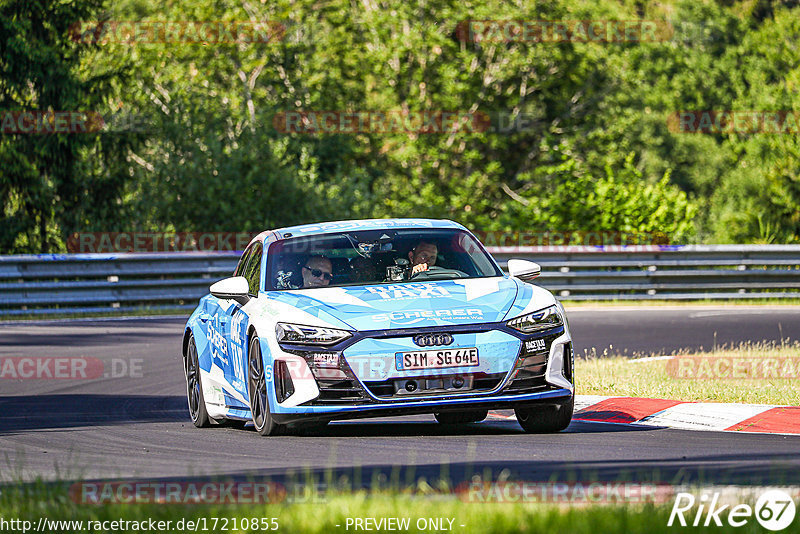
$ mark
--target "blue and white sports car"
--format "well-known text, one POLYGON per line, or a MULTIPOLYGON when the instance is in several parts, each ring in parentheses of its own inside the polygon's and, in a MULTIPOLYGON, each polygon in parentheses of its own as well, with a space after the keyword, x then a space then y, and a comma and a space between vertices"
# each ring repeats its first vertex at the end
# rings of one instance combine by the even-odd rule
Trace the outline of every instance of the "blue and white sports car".
POLYGON ((447 220, 399 219, 333 222, 290 227, 261 233, 250 242, 231 277, 213 284, 187 322, 183 344, 189 411, 195 426, 202 427, 227 421, 249 422, 263 435, 275 435, 291 428, 327 424, 330 420, 430 413, 442 424, 481 422, 491 409, 514 409, 519 423, 527 432, 555 432, 567 427, 572 417, 574 396, 572 341, 563 307, 551 293, 529 282, 541 272, 537 263, 510 259, 506 276, 478 240, 460 224, 447 220))

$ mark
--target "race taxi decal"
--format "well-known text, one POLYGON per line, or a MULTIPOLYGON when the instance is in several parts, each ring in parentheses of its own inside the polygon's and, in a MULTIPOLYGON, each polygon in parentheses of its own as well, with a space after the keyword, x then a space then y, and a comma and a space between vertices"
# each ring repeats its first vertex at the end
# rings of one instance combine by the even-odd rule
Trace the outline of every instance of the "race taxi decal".
POLYGON ((377 295, 384 300, 395 300, 442 297, 452 297, 453 295, 441 284, 420 283, 420 284, 387 285, 371 286, 364 287, 371 294, 377 295))

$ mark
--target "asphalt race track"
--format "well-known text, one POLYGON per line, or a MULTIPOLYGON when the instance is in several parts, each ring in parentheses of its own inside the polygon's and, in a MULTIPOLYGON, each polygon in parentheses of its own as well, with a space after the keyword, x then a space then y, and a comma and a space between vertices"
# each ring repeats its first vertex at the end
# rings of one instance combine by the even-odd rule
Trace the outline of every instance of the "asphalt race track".
POLYGON ((797 342, 800 338, 800 306, 760 306, 696 307, 679 306, 634 308, 608 308, 598 309, 586 308, 566 309, 575 340, 576 356, 594 349, 599 356, 606 350, 610 353, 632 355, 658 353, 668 354, 679 350, 710 351, 714 347, 737 346, 741 343, 779 342, 797 342))
MULTIPOLYGON (((333 423, 321 431, 295 436, 261 438, 251 428, 194 429, 188 417, 179 351, 183 319, 139 319, 0 324, 0 357, 83 356, 103 360, 104 369, 92 380, 42 379, 0 379, 0 480, 141 478, 146 480, 217 476, 239 479, 266 475, 278 482, 319 472, 366 486, 384 481, 446 478, 457 483, 478 474, 532 480, 614 480, 741 484, 800 483, 800 436, 701 432, 592 423, 573 422, 566 432, 552 435, 527 435, 514 421, 496 420, 460 427, 443 427, 427 416, 333 423)), ((695 307, 628 309, 576 309, 568 312, 578 354, 593 347, 599 353, 613 345, 612 352, 645 353, 765 340, 797 339, 800 332, 800 307, 695 307)))

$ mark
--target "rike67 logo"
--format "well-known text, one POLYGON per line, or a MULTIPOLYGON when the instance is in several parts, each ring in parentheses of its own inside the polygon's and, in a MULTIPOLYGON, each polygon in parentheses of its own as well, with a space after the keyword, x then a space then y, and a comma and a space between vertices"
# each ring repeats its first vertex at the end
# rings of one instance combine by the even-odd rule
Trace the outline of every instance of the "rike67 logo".
POLYGON ((742 527, 755 517, 756 521, 764 528, 771 531, 781 531, 790 526, 794 520, 796 512, 794 500, 789 494, 782 490, 774 489, 762 493, 757 500, 754 507, 748 504, 721 504, 720 493, 715 492, 711 498, 705 493, 698 498, 690 493, 678 492, 666 526, 712 526, 742 527))

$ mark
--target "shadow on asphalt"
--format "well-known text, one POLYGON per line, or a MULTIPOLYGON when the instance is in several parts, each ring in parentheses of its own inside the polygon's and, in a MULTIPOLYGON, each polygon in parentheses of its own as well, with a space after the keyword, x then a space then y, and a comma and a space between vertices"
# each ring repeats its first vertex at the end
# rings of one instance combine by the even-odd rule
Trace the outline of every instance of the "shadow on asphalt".
POLYGON ((222 475, 206 476, 177 476, 140 479, 144 482, 201 482, 205 481, 272 482, 285 486, 288 494, 300 499, 309 498, 306 490, 310 488, 323 493, 329 489, 350 491, 355 490, 380 491, 384 490, 417 491, 424 488, 448 491, 466 490, 468 484, 476 482, 499 482, 566 483, 653 484, 669 486, 674 492, 681 491, 680 486, 726 485, 759 486, 800 484, 800 472, 796 459, 786 455, 766 453, 741 457, 729 455, 712 455, 683 460, 674 459, 652 460, 587 460, 566 462, 552 461, 495 461, 490 459, 436 464, 394 465, 383 464, 325 468, 321 467, 275 468, 234 472, 222 475))
POLYGON ((2 417, 0 428, 0 436, 23 431, 138 423, 167 422, 184 422, 189 420, 185 396, 100 395, 96 394, 63 394, 59 395, 10 396, 0 397, 0 413, 2 417))
MULTIPOLYGON (((454 425, 448 425, 425 421, 396 419, 389 420, 382 419, 372 420, 338 421, 321 428, 304 429, 293 433, 294 436, 305 438, 346 437, 361 438, 365 437, 450 436, 501 435, 508 434, 526 434, 514 419, 505 420, 491 419, 478 423, 454 425)), ((567 429, 559 434, 580 433, 644 432, 657 430, 661 427, 652 427, 588 423, 574 420, 567 429)), ((254 430, 251 425, 244 429, 254 430)))
POLYGON ((415 485, 422 479, 434 487, 437 481, 443 480, 452 488, 477 480, 487 481, 580 482, 587 483, 596 482, 623 483, 627 482, 668 484, 672 486, 689 485, 795 485, 800 484, 800 473, 796 461, 789 463, 785 455, 763 454, 750 456, 748 460, 728 455, 714 455, 686 460, 630 460, 596 461, 589 459, 577 462, 535 461, 493 461, 489 459, 479 461, 442 464, 408 465, 383 465, 326 469, 290 470, 268 470, 235 477, 239 479, 266 478, 289 486, 293 484, 318 485, 333 484, 333 486, 349 484, 356 488, 371 489, 415 485))
MULTIPOLYGON (((54 395, 10 396, 0 397, 0 411, 3 422, 0 426, 0 436, 26 431, 159 422, 173 422, 190 423, 185 396, 112 395, 96 394, 60 394, 54 395)), ((388 419, 382 418, 338 421, 323 427, 293 429, 288 437, 299 438, 335 438, 455 436, 487 436, 525 433, 514 420, 489 419, 480 423, 455 425, 445 425, 426 420, 420 421, 420 415, 388 419)), ((561 434, 578 433, 609 433, 654 431, 659 427, 602 424, 575 421, 561 434)), ((243 429, 231 429, 240 432, 254 433, 253 425, 249 424, 243 429)), ((213 427, 205 431, 212 433, 222 431, 222 427, 213 427)))
MULTIPOLYGON (((2 416, 0 436, 28 431, 160 422, 190 423, 185 396, 106 395, 102 394, 61 394, 55 395, 10 396, 0 397, 0 412, 2 416)), ((491 419, 476 424, 445 425, 432 422, 432 416, 410 416, 390 419, 381 418, 338 421, 321 428, 293 429, 289 436, 299 439, 322 438, 335 438, 455 436, 489 436, 525 433, 514 419, 503 420, 491 419), (420 417, 431 419, 421 421, 420 417)), ((576 433, 610 433, 655 431, 658 427, 639 427, 628 425, 590 424, 574 420, 570 426, 563 434, 576 433)), ((255 434, 251 424, 243 429, 231 429, 231 431, 255 434)), ((212 433, 225 431, 220 427, 213 427, 204 431, 212 433)))

